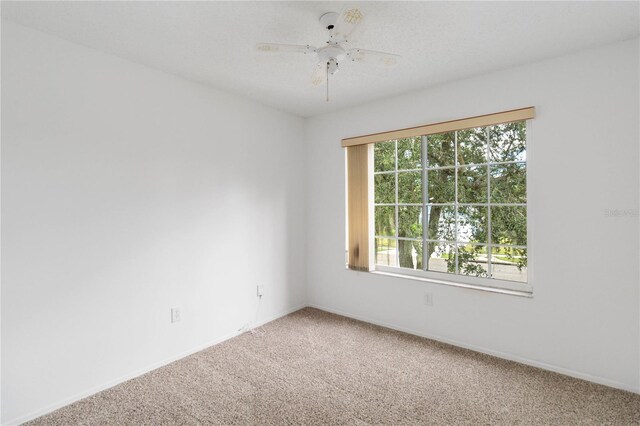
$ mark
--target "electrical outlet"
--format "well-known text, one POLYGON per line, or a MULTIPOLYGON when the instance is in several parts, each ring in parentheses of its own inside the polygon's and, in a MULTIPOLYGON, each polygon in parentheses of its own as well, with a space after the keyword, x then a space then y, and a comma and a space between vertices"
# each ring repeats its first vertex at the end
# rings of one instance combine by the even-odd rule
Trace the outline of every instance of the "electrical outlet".
POLYGON ((181 307, 177 306, 179 307, 172 307, 171 310, 171 322, 174 323, 181 321, 181 307))
POLYGON ((257 285, 257 295, 258 297, 262 297, 264 293, 264 285, 257 285))
POLYGON ((433 306, 433 294, 431 293, 425 293, 424 296, 424 305, 429 306, 433 306))

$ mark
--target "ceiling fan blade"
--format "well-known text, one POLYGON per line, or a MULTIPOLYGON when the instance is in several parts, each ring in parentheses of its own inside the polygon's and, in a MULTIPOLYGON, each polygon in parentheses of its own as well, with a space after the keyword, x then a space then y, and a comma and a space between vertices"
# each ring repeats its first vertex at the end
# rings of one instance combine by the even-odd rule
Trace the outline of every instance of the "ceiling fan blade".
POLYGON ((263 52, 287 52, 302 53, 306 54, 309 53, 316 52, 317 48, 309 45, 292 45, 288 44, 266 43, 259 43, 255 46, 257 50, 263 52))
POLYGON ((391 67, 396 65, 401 57, 399 55, 376 51, 354 48, 347 51, 347 57, 353 61, 358 62, 369 63, 384 66, 391 67))
POLYGON ((364 15, 361 10, 355 7, 345 7, 337 18, 334 28, 332 30, 332 35, 334 39, 343 40, 345 41, 350 40, 351 36, 364 18, 364 15))
POLYGON ((326 81, 327 73, 327 69, 325 64, 319 63, 317 66, 315 71, 312 76, 311 81, 312 85, 317 86, 321 85, 322 84, 326 81))

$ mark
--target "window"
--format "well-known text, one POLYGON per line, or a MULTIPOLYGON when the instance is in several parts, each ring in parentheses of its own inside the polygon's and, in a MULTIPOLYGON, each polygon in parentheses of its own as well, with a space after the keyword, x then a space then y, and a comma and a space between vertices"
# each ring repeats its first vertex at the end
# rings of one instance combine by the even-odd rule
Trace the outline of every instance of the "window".
MULTIPOLYGON (((526 120, 500 122, 496 124, 466 128, 462 122, 459 128, 435 133, 429 132, 429 126, 401 131, 412 135, 381 140, 385 135, 375 135, 378 141, 368 144, 372 153, 372 164, 367 168, 372 176, 373 193, 369 204, 371 211, 368 243, 372 245, 371 264, 368 269, 474 285, 494 287, 525 292, 532 291, 528 281, 526 120)), ((524 118, 532 118, 533 108, 524 118)))

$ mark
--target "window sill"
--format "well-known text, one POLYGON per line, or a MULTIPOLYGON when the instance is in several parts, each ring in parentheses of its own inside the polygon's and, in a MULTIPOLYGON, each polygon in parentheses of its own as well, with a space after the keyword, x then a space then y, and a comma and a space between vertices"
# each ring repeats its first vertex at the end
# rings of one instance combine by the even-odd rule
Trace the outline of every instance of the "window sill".
POLYGON ((384 271, 376 271, 378 270, 368 272, 376 275, 415 280, 434 284, 445 285, 469 289, 495 293, 515 296, 529 298, 533 298, 532 291, 516 290, 499 288, 458 282, 411 275, 384 271))

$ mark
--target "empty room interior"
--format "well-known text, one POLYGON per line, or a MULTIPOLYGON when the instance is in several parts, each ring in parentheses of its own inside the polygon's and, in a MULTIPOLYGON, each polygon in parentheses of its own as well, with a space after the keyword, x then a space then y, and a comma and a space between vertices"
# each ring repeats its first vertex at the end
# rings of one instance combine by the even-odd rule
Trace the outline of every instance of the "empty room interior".
POLYGON ((639 425, 640 419, 640 3, 636 1, 371 1, 1 1, 1 313, 0 425, 639 425))

